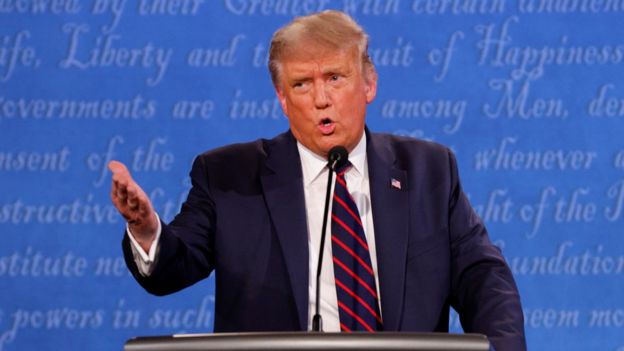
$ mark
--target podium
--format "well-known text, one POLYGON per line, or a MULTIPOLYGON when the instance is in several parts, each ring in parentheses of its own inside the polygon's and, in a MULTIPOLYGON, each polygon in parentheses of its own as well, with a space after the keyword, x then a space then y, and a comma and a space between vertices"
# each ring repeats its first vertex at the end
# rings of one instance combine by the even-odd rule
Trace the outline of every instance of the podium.
POLYGON ((254 351, 265 350, 275 350, 279 351, 288 350, 328 350, 345 351, 365 350, 388 351, 403 350, 426 351, 485 351, 490 350, 490 343, 484 335, 478 334, 417 333, 390 332, 368 333, 328 333, 306 332, 272 332, 270 333, 243 333, 189 334, 168 336, 140 337, 131 339, 125 344, 124 351, 205 351, 220 350, 227 351, 250 350, 254 351))

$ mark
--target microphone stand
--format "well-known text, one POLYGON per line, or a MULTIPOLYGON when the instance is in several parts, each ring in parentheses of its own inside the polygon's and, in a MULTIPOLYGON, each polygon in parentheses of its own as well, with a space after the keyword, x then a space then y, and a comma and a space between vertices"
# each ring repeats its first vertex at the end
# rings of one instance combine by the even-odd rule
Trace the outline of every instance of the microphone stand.
POLYGON ((331 193, 332 176, 334 172, 334 168, 339 160, 328 161, 329 170, 328 175, 328 179, 325 203, 325 209, 324 213, 320 246, 319 258, 317 267, 316 282, 316 294, 315 313, 312 324, 312 331, 319 332, 323 332, 322 323, 322 318, 320 314, 320 280, 324 248, 326 233, 326 226, 328 217, 329 205, 329 201, 331 193))

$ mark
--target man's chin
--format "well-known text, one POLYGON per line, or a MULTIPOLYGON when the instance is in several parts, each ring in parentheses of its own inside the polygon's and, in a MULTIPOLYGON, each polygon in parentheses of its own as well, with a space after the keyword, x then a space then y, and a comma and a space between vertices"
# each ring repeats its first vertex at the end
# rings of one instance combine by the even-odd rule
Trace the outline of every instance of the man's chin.
POLYGON ((307 140, 311 142, 311 145, 307 145, 304 143, 302 143, 304 146, 314 153, 326 159, 329 153, 329 152, 333 147, 338 146, 342 146, 346 147, 350 152, 349 145, 346 144, 346 140, 338 135, 335 132, 330 135, 323 135, 319 136, 315 139, 307 140))
POLYGON ((342 146, 346 148, 350 152, 349 148, 343 143, 345 142, 335 142, 337 143, 332 143, 325 146, 321 149, 322 151, 321 157, 327 158, 330 150, 335 147, 338 146, 342 146))

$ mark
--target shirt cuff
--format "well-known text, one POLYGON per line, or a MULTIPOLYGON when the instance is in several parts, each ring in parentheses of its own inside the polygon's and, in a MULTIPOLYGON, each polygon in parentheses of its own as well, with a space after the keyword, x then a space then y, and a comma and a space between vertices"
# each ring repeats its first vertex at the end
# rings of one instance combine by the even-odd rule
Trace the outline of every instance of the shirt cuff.
POLYGON ((153 242, 150 248, 149 252, 145 252, 136 240, 131 232, 128 224, 126 224, 126 231, 131 243, 131 248, 134 260, 140 274, 144 276, 149 276, 156 265, 159 249, 159 239, 162 231, 161 222, 158 214, 155 214, 158 222, 156 234, 153 242))

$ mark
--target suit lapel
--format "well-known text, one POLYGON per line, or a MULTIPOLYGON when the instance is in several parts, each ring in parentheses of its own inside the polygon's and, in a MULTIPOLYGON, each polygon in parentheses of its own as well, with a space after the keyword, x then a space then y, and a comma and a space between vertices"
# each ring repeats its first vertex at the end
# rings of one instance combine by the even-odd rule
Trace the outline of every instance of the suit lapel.
POLYGON ((308 237, 307 230, 305 204, 301 166, 295 139, 289 131, 268 142, 266 166, 261 177, 261 181, 267 206, 281 245, 294 294, 296 306, 298 311, 301 330, 307 330, 308 294, 308 237))
POLYGON ((376 253, 379 278, 382 313, 384 324, 384 330, 399 330, 402 310, 403 310, 406 262, 407 258, 409 205, 407 175, 405 171, 395 167, 395 155, 390 149, 390 145, 382 140, 383 136, 378 136, 367 132, 367 152, 371 198, 375 236, 376 253))

